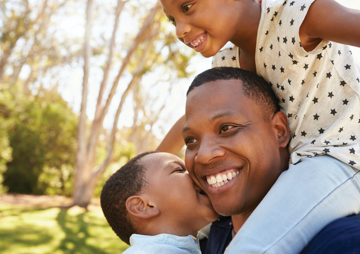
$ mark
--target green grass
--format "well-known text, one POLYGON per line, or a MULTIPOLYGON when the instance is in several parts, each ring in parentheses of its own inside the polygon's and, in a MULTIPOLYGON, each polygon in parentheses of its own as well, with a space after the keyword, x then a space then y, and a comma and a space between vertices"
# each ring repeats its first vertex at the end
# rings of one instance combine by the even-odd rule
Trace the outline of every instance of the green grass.
POLYGON ((19 206, 1 204, 0 209, 0 253, 19 254, 45 253, 58 254, 78 254, 97 253, 101 254, 112 253, 121 253, 128 247, 115 234, 108 225, 100 210, 83 212, 83 210, 63 210, 59 208, 39 209, 26 208, 19 206))

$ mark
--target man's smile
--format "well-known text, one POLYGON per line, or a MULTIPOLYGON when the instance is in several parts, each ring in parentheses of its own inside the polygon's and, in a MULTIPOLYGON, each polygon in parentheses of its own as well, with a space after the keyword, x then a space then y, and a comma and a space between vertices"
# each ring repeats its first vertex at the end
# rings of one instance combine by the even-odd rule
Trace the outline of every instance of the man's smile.
POLYGON ((214 188, 218 188, 226 184, 237 176, 240 172, 240 170, 232 168, 221 172, 214 175, 207 175, 206 178, 207 182, 210 186, 214 188))

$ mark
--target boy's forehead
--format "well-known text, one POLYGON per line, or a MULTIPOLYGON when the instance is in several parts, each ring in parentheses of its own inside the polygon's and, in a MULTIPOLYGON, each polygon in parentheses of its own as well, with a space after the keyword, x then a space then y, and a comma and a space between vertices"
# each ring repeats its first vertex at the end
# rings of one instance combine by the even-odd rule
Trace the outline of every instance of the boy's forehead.
POLYGON ((174 155, 172 154, 159 152, 157 153, 152 153, 147 155, 143 157, 141 161, 144 165, 147 170, 162 170, 166 167, 172 163, 174 163, 178 164, 182 162, 181 159, 174 155))

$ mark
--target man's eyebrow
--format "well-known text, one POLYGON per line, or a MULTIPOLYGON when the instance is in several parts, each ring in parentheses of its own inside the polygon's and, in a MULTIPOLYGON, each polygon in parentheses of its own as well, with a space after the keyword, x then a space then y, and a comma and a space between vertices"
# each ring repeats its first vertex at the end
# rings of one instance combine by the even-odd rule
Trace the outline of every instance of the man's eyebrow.
MULTIPOLYGON (((210 120, 210 122, 212 122, 220 118, 227 116, 231 116, 236 115, 233 112, 229 111, 227 112, 222 112, 213 116, 210 120)), ((190 130, 192 128, 188 127, 184 127, 182 131, 182 133, 183 133, 190 130)))

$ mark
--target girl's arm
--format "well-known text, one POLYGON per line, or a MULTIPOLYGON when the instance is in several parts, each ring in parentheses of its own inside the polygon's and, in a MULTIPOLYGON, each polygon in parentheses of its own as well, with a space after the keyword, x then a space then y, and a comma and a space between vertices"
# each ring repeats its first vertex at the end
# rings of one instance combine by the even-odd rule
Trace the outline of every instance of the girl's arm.
POLYGON ((173 126, 170 130, 157 148, 156 151, 161 152, 166 152, 174 154, 177 154, 185 144, 182 137, 182 132, 185 122, 185 115, 183 115, 173 126))
POLYGON ((360 47, 360 10, 350 9, 345 7, 333 0, 315 0, 310 7, 306 17, 301 26, 299 34, 303 46, 305 50, 310 51, 315 48, 318 43, 323 39, 353 46, 360 47))

